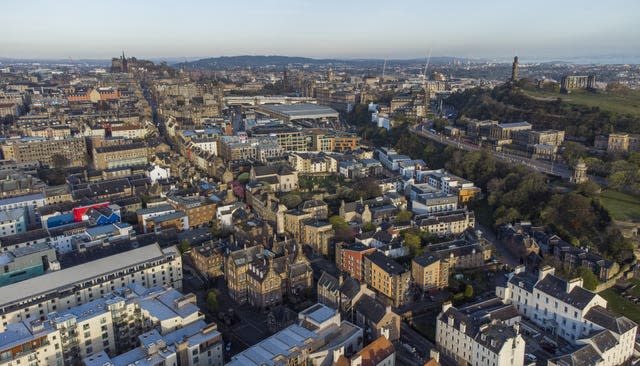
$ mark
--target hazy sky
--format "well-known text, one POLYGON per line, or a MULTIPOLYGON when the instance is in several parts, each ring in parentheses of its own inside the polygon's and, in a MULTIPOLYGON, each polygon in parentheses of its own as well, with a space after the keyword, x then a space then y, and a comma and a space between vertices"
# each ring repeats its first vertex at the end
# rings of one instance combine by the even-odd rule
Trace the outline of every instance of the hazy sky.
POLYGON ((384 1, 336 0, 104 0, 100 1, 82 0, 0 0, 0 57, 59 58, 109 58, 122 52, 139 57, 194 57, 251 54, 260 54, 351 58, 358 57, 401 58, 424 57, 430 48, 434 56, 454 56, 474 58, 507 58, 516 52, 523 58, 556 58, 592 55, 640 55, 640 0, 447 0, 388 0, 384 1))

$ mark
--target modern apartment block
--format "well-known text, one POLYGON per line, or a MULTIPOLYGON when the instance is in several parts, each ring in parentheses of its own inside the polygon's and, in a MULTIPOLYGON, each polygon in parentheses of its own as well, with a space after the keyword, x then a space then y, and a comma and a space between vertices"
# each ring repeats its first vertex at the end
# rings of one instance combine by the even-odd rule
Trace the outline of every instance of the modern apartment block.
POLYGON ((106 257, 83 264, 56 271, 0 288, 0 313, 3 327, 21 321, 44 320, 46 315, 52 312, 61 312, 92 301, 121 287, 135 284, 147 287, 168 286, 178 289, 182 289, 182 260, 176 247, 161 249, 158 244, 152 244, 115 255, 106 257))
POLYGON ((363 329, 347 321, 342 320, 338 311, 321 304, 315 304, 299 313, 297 323, 289 326, 268 338, 232 357, 227 366, 298 365, 332 365, 341 356, 348 357, 358 352, 363 347, 363 329))
POLYGON ((204 316, 195 304, 194 294, 183 295, 175 289, 163 287, 156 287, 149 289, 135 284, 128 287, 119 288, 97 299, 64 311, 48 313, 44 320, 27 320, 8 325, 0 335, 0 365, 20 364, 19 359, 25 357, 30 364, 35 361, 48 365, 78 364, 84 359, 85 365, 99 359, 105 361, 111 357, 115 359, 132 358, 138 349, 138 343, 144 348, 149 338, 161 339, 165 340, 165 346, 189 351, 188 356, 182 353, 185 358, 183 365, 222 365, 222 347, 221 334, 217 332, 215 324, 208 325, 203 321, 204 316), (198 354, 202 348, 209 357, 202 357, 204 362, 199 363, 196 357, 190 357, 198 354))
POLYGON ((411 272, 407 270, 401 265, 381 252, 377 251, 364 257, 364 279, 368 286, 386 297, 392 305, 398 307, 409 301, 407 295, 409 288, 411 276, 411 272))

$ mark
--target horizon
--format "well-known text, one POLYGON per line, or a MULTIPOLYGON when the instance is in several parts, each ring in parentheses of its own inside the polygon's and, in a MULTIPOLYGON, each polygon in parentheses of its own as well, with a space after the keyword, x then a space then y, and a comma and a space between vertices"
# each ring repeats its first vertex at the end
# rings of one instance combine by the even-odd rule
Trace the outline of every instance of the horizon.
MULTIPOLYGON (((428 57, 398 58, 356 57, 311 57, 294 55, 274 54, 248 54, 205 56, 189 56, 185 57, 175 56, 160 56, 140 57, 128 54, 124 51, 126 58, 132 57, 157 62, 166 62, 171 65, 179 64, 185 62, 190 63, 210 59, 242 57, 271 57, 304 58, 312 60, 341 61, 347 62, 368 61, 407 62, 412 61, 420 62, 428 57)), ((561 63, 581 65, 634 64, 640 64, 640 56, 630 55, 603 55, 536 58, 524 59, 516 54, 519 58, 520 65, 550 63, 561 63)), ((120 54, 115 56, 102 58, 75 58, 71 57, 63 58, 29 57, 22 57, 0 56, 0 66, 4 61, 15 62, 28 62, 35 63, 44 62, 69 63, 82 62, 109 62, 113 59, 122 56, 120 54)), ((431 60, 436 59, 456 59, 476 63, 512 64, 514 57, 494 58, 468 58, 444 55, 431 55, 431 60)))
POLYGON ((405 0, 391 6, 381 0, 344 2, 329 0, 321 4, 312 1, 274 0, 255 2, 248 0, 220 4, 197 0, 188 0, 178 4, 164 0, 131 2, 117 0, 107 3, 88 3, 75 0, 56 2, 49 0, 30 1, 6 0, 0 18, 0 30, 5 36, 0 41, 0 57, 20 59, 79 59, 108 60, 125 50, 126 54, 143 59, 184 58, 191 60, 229 55, 293 55, 318 59, 421 59, 431 52, 434 57, 453 57, 465 59, 507 60, 518 54, 522 60, 564 60, 608 57, 640 60, 640 1, 618 0, 613 5, 593 0, 586 1, 568 0, 559 3, 549 0, 519 4, 505 0, 478 3, 471 0, 462 0, 453 4, 432 3, 415 0, 405 0))

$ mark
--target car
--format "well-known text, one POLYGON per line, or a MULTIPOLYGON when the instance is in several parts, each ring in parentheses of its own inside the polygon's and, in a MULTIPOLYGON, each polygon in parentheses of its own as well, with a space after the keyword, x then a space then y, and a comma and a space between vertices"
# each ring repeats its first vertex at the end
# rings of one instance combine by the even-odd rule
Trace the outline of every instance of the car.
POLYGON ((530 353, 526 353, 525 355, 528 359, 532 361, 536 361, 537 359, 538 358, 534 355, 530 353))

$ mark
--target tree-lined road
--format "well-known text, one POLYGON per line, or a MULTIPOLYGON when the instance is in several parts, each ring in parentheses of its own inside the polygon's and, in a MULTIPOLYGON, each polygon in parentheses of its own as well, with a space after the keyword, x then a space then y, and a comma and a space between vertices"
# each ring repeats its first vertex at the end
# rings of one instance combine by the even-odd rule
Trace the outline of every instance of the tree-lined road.
MULTIPOLYGON (((572 175, 572 171, 558 163, 552 163, 531 159, 521 157, 485 149, 493 154, 497 158, 507 162, 521 164, 543 173, 560 177, 564 179, 569 179, 572 175)), ((418 124, 409 130, 418 136, 425 138, 450 146, 467 151, 478 151, 482 149, 480 146, 457 140, 429 130, 427 124, 418 124)))

